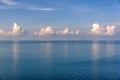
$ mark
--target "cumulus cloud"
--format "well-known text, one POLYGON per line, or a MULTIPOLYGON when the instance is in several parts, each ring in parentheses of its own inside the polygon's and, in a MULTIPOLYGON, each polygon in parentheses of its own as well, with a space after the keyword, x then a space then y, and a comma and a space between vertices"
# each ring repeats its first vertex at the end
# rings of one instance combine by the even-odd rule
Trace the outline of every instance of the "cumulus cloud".
POLYGON ((79 29, 75 31, 76 36, 77 35, 80 34, 80 30, 79 29))
POLYGON ((0 34, 3 34, 4 31, 1 29, 0 30, 0 34))
POLYGON ((55 33, 60 34, 64 34, 62 35, 66 34, 69 34, 70 32, 68 28, 65 28, 65 29, 61 31, 58 31, 55 33))
POLYGON ((16 36, 24 35, 27 31, 15 23, 14 22, 13 30, 7 33, 9 34, 7 35, 16 36))
POLYGON ((12 31, 5 31, 2 29, 0 29, 0 36, 22 36, 26 34, 27 32, 28 31, 24 29, 15 23, 14 24, 12 31))
POLYGON ((71 31, 67 28, 65 28, 65 29, 61 31, 57 31, 56 33, 62 35, 72 34, 76 34, 76 35, 80 33, 80 30, 72 31, 71 31))
POLYGON ((0 36, 6 35, 6 32, 4 30, 0 29, 0 36))
POLYGON ((110 26, 108 25, 106 29, 107 30, 106 35, 114 35, 115 33, 115 31, 116 27, 114 26, 110 26))
POLYGON ((92 25, 92 29, 90 30, 90 34, 99 35, 114 35, 115 33, 115 31, 116 27, 114 26, 109 26, 109 24, 106 28, 102 28, 98 23, 95 23, 92 25))
POLYGON ((95 34, 99 35, 103 34, 103 30, 104 30, 98 23, 94 23, 92 26, 92 29, 90 31, 91 34, 95 34))
POLYGON ((51 26, 47 26, 49 27, 43 28, 38 32, 33 33, 36 35, 42 36, 45 35, 49 35, 54 33, 54 31, 51 26))
POLYGON ((0 0, 0 2, 5 4, 8 5, 17 5, 20 4, 12 0, 0 0))

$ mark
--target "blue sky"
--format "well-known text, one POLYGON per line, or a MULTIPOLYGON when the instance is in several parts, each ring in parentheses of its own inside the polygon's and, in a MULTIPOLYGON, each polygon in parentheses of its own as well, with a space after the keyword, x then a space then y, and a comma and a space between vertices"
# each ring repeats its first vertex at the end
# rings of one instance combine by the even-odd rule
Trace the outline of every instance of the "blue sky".
POLYGON ((113 25, 117 27, 119 26, 120 22, 120 15, 119 17, 120 11, 120 0, 0 0, 0 29, 3 29, 7 31, 12 29, 13 25, 15 22, 21 26, 29 31, 33 31, 34 32, 39 30, 43 27, 50 26, 55 29, 63 29, 67 27, 68 28, 73 30, 79 28, 81 32, 85 33, 89 31, 94 23, 98 23, 102 26, 105 27, 108 25, 113 25))

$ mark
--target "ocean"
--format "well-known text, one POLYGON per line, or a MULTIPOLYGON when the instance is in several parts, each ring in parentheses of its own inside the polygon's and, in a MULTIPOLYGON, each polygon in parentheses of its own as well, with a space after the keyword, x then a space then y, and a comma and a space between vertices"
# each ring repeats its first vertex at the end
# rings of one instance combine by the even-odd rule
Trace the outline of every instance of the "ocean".
POLYGON ((120 78, 120 41, 0 41, 0 80, 119 80, 120 78))

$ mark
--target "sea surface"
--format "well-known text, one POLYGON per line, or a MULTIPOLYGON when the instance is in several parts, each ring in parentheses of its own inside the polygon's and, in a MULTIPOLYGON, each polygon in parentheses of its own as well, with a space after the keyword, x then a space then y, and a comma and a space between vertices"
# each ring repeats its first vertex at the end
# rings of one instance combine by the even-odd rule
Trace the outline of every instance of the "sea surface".
POLYGON ((120 41, 0 41, 0 80, 120 80, 120 41))

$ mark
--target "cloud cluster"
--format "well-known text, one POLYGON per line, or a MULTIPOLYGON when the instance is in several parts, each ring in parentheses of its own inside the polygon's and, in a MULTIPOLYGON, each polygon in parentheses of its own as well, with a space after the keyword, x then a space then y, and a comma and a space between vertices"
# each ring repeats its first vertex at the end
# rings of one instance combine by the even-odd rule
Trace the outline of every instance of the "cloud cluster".
POLYGON ((48 26, 48 27, 40 29, 40 31, 38 32, 36 32, 33 34, 41 36, 53 34, 54 32, 54 31, 51 26, 48 26))
POLYGON ((40 31, 34 33, 35 35, 42 36, 55 34, 60 35, 65 35, 76 34, 76 35, 80 33, 80 30, 79 29, 74 31, 71 31, 67 28, 64 29, 59 31, 54 31, 52 27, 51 26, 47 26, 49 27, 41 28, 40 31))
POLYGON ((109 26, 109 24, 106 29, 107 30, 106 34, 109 35, 114 35, 115 33, 116 28, 113 24, 113 26, 109 26))
POLYGON ((61 35, 74 34, 79 34, 80 32, 80 30, 72 31, 71 31, 67 28, 65 28, 65 29, 61 31, 57 31, 56 33, 61 35))
POLYGON ((25 35, 26 31, 26 30, 21 27, 15 23, 14 22, 13 30, 9 32, 8 31, 8 35, 16 36, 25 35))
MULTIPOLYGON (((50 26, 46 26, 48 27, 41 28, 40 31, 35 31, 33 34, 36 36, 41 36, 39 37, 43 36, 56 35, 56 36, 59 35, 57 36, 62 35, 60 36, 69 35, 67 36, 73 35, 71 36, 75 35, 75 36, 83 34, 83 33, 81 33, 80 29, 72 30, 68 29, 70 28, 65 28, 62 30, 55 30, 50 26)), ((90 33, 84 33, 84 34, 88 35, 92 36, 90 35, 95 35, 100 36, 98 35, 107 36, 111 36, 116 34, 116 26, 112 25, 113 26, 109 26, 109 25, 105 27, 101 27, 101 25, 97 23, 94 23, 92 26, 92 27, 89 32, 90 33)), ((30 33, 32 32, 26 30, 15 23, 14 24, 13 29, 10 31, 5 31, 2 29, 0 29, 0 36, 24 36, 27 32, 30 33)))
POLYGON ((15 23, 14 22, 13 30, 11 31, 5 32, 4 30, 0 29, 0 36, 20 36, 25 35, 27 31, 15 23))
POLYGON ((103 34, 103 30, 104 30, 98 23, 94 23, 92 26, 92 29, 90 31, 91 34, 97 34, 98 35, 103 34))
POLYGON ((106 28, 102 28, 98 23, 94 23, 92 26, 91 31, 90 29, 90 34, 97 35, 110 35, 110 36, 115 34, 116 27, 114 26, 109 26, 109 24, 106 28))
POLYGON ((0 30, 0 36, 6 35, 5 31, 1 29, 0 30))

